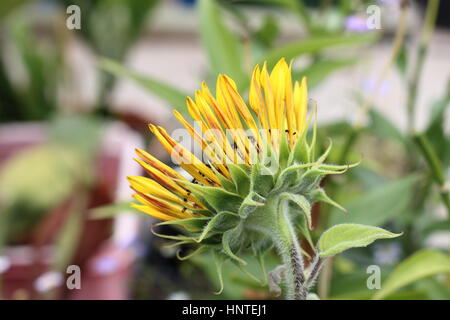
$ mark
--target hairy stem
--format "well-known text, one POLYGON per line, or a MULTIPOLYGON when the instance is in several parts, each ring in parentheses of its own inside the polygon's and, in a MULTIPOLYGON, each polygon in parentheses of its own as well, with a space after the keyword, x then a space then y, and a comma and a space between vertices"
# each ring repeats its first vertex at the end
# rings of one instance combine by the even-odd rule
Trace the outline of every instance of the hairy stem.
POLYGON ((307 280, 306 285, 307 290, 309 290, 314 284, 319 274, 324 262, 324 260, 317 254, 315 257, 313 262, 312 263, 312 269, 310 274, 307 280))
POLYGON ((275 228, 275 242, 279 253, 285 266, 286 299, 291 300, 305 300, 307 296, 305 285, 304 266, 303 259, 298 238, 287 211, 286 201, 281 200, 277 211, 277 220, 275 228))

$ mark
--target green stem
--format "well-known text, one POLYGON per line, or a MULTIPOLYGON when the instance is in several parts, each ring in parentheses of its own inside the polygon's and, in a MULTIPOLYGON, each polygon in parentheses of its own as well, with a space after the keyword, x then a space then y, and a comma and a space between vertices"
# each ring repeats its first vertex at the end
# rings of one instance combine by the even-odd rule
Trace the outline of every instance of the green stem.
POLYGON ((328 261, 325 265, 321 274, 320 274, 318 287, 318 291, 320 299, 325 300, 327 300, 329 295, 331 281, 333 273, 333 269, 334 259, 333 257, 328 259, 328 261))
POLYGON ((287 200, 281 199, 278 206, 276 223, 274 225, 274 233, 276 246, 284 264, 285 268, 286 300, 306 300, 307 292, 305 285, 304 266, 303 259, 298 238, 287 211, 287 200))
POLYGON ((413 137, 416 144, 421 152, 429 167, 432 173, 433 179, 438 186, 440 190, 440 195, 443 203, 446 208, 450 217, 450 199, 449 188, 445 179, 444 170, 440 161, 432 146, 424 134, 417 134, 413 137))
POLYGON ((424 62, 428 49, 429 42, 434 30, 440 0, 429 0, 428 3, 425 18, 424 26, 422 30, 421 35, 417 58, 408 87, 407 105, 408 115, 408 120, 407 124, 408 132, 412 133, 414 129, 415 117, 415 113, 418 91, 418 87, 422 72, 424 62))

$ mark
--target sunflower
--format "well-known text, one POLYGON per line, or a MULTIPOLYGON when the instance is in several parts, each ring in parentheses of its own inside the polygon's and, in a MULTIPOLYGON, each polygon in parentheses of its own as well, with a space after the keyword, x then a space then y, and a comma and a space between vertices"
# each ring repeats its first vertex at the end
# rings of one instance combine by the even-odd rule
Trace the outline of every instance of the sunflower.
POLYGON ((277 249, 286 267, 287 298, 306 298, 306 282, 301 249, 297 239, 301 235, 310 242, 311 210, 313 202, 322 201, 342 208, 329 198, 320 186, 320 181, 325 175, 343 173, 350 166, 324 164, 331 148, 331 144, 323 154, 316 158, 316 129, 315 120, 311 138, 307 137, 307 129, 314 112, 307 117, 308 102, 306 78, 292 83, 291 66, 282 58, 269 74, 266 64, 255 67, 251 77, 248 104, 240 94, 234 81, 226 75, 218 75, 215 97, 204 82, 193 98, 187 98, 187 109, 193 121, 189 122, 180 112, 174 111, 174 115, 184 127, 183 131, 190 138, 179 142, 162 127, 150 124, 150 130, 170 155, 173 162, 185 171, 190 177, 185 176, 141 149, 137 149, 137 161, 150 177, 128 177, 136 202, 133 207, 167 224, 179 226, 184 233, 179 236, 159 235, 179 242, 175 244, 195 244, 199 247, 193 254, 210 248, 214 253, 219 270, 224 260, 230 260, 243 268, 246 264, 242 252, 249 251, 259 258, 274 245, 277 249), (187 140, 195 142, 200 152, 186 146, 187 140))

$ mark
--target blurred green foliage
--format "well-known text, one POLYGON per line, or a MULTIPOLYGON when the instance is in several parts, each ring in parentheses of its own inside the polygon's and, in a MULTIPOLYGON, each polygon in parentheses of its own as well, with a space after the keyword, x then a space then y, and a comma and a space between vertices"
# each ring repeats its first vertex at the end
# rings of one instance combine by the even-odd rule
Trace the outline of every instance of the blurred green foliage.
POLYGON ((11 244, 30 236, 37 224, 52 210, 63 204, 80 186, 87 187, 93 183, 94 175, 92 168, 92 163, 95 158, 97 145, 99 141, 100 127, 93 119, 80 117, 70 117, 68 118, 58 118, 51 122, 49 129, 49 141, 23 150, 14 154, 0 170, 0 217, 3 230, 2 235, 4 244, 11 244))

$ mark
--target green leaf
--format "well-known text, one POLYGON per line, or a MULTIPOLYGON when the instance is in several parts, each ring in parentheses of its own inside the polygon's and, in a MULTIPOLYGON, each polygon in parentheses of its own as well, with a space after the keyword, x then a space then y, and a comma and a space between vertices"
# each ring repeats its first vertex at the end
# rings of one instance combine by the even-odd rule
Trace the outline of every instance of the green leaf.
POLYGON ((403 44, 397 56, 396 61, 396 65, 398 69, 403 77, 406 76, 407 72, 408 58, 408 53, 406 48, 404 44, 403 44))
POLYGON ((253 37, 257 42, 266 47, 271 47, 276 39, 279 33, 279 28, 277 22, 277 21, 272 15, 268 15, 270 16, 265 17, 262 25, 258 31, 254 33, 253 37))
POLYGON ((313 54, 321 51, 327 49, 338 46, 344 46, 360 44, 367 44, 373 42, 377 37, 373 34, 366 34, 362 35, 331 35, 319 36, 301 40, 299 41, 289 43, 283 46, 281 46, 268 52, 267 55, 260 60, 261 63, 267 61, 269 69, 273 67, 279 59, 283 57, 288 61, 296 57, 306 54, 313 54))
POLYGON ((332 256, 351 248, 360 247, 364 247, 379 239, 394 238, 400 236, 401 234, 392 233, 381 228, 370 226, 355 224, 342 224, 331 227, 323 233, 318 242, 319 253, 321 257, 325 257, 332 256))
POLYGON ((211 67, 216 75, 221 74, 225 74, 231 77, 236 83, 238 87, 242 86, 247 78, 243 70, 242 50, 241 45, 237 38, 227 29, 222 19, 219 6, 216 0, 198 0, 200 27, 202 41, 207 53, 211 67))
POLYGON ((407 144, 408 142, 407 140, 397 127, 381 113, 373 109, 369 111, 370 117, 370 123, 368 129, 378 136, 382 138, 395 140, 403 144, 407 144))
POLYGON ((384 184, 378 187, 349 203, 344 205, 350 214, 346 215, 339 214, 336 210, 332 210, 330 218, 330 225, 342 223, 358 223, 379 226, 401 214, 407 209, 413 194, 413 188, 418 179, 418 175, 412 175, 400 180, 384 184))
POLYGON ((425 249, 415 253, 411 256, 400 263, 384 282, 381 290, 376 293, 373 297, 373 299, 382 299, 397 291, 399 289, 420 279, 441 273, 450 273, 450 257, 438 251, 425 249))
POLYGON ((351 65, 357 62, 357 58, 351 58, 349 59, 330 59, 315 61, 310 65, 304 69, 300 71, 295 71, 292 76, 294 80, 299 80, 303 77, 307 77, 308 83, 308 87, 311 88, 317 85, 324 80, 334 72, 351 65))
POLYGON ((450 104, 450 80, 449 78, 447 87, 443 97, 433 103, 432 108, 431 114, 431 118, 428 124, 425 132, 426 136, 433 146, 442 162, 446 165, 450 164, 450 140, 446 134, 445 125, 445 121, 446 111, 450 104))
POLYGON ((309 30, 312 28, 311 22, 311 15, 309 14, 304 1, 292 0, 233 0, 239 3, 239 1, 244 2, 253 2, 264 5, 272 5, 281 7, 290 12, 295 13, 303 24, 306 29, 309 30))
POLYGON ((125 201, 119 203, 101 206, 91 209, 89 213, 89 218, 94 220, 98 220, 111 218, 125 211, 137 212, 136 210, 131 207, 131 201, 125 201))
POLYGON ((116 76, 128 78, 145 88, 168 103, 175 109, 183 113, 187 113, 186 100, 187 94, 167 84, 160 81, 138 73, 133 71, 111 59, 101 58, 99 61, 99 66, 104 70, 111 73, 116 76))

